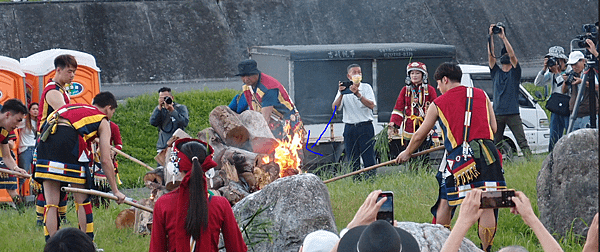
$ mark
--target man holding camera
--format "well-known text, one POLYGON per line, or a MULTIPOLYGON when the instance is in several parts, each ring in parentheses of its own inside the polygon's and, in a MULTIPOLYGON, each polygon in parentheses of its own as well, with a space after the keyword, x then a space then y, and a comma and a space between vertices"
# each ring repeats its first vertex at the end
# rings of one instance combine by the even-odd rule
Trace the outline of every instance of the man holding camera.
MULTIPOLYGON (((339 86, 337 94, 332 105, 332 109, 342 109, 343 113, 342 120, 345 124, 343 135, 346 153, 354 171, 360 170, 360 156, 363 160, 364 167, 375 165, 374 144, 373 110, 376 105, 374 93, 370 85, 366 83, 362 83, 362 74, 361 67, 357 64, 352 64, 347 67, 347 77, 353 83, 346 88, 343 81, 338 83, 339 86), (351 92, 346 91, 347 88, 351 92)), ((375 176, 375 170, 365 172, 364 177, 375 176)))
POLYGON ((158 105, 154 110, 150 118, 150 124, 153 126, 158 127, 159 131, 159 135, 156 147, 159 154, 162 150, 167 148, 167 142, 176 130, 180 128, 184 130, 187 126, 189 122, 189 116, 187 107, 181 104, 175 103, 170 88, 164 87, 158 90, 159 96, 158 101, 158 105))
MULTIPOLYGON (((571 111, 575 111, 575 104, 578 97, 578 85, 582 83, 582 74, 588 74, 584 72, 587 60, 581 51, 574 51, 570 53, 567 65, 571 65, 572 69, 569 73, 563 75, 565 83, 562 88, 562 92, 568 92, 569 88, 571 89, 571 98, 569 102, 569 107, 571 111)), ((574 131, 578 129, 590 127, 590 115, 591 111, 590 107, 589 88, 590 83, 588 79, 587 85, 582 90, 583 94, 578 107, 575 122, 574 120, 572 130, 574 131)), ((589 38, 586 42, 589 46, 587 49, 597 58, 598 57, 598 53, 594 44, 589 38)), ((596 112, 598 112, 598 99, 597 95, 598 91, 598 82, 596 77, 595 94, 596 92, 596 112)))
POLYGON ((518 100, 519 88, 521 77, 521 68, 511 45, 506 37, 504 27, 496 24, 491 24, 489 28, 489 42, 488 46, 489 66, 494 87, 493 96, 493 109, 495 113, 497 124, 497 130, 494 136, 496 144, 499 144, 503 139, 504 130, 507 124, 514 135, 519 146, 528 160, 531 156, 531 151, 525 136, 520 115, 518 100), (494 52, 493 34, 497 34, 499 38, 503 41, 505 47, 501 50, 500 67, 496 63, 496 58, 494 52))
MULTIPOLYGON (((568 93, 563 93, 560 85, 564 84, 562 75, 566 69, 566 62, 568 59, 564 53, 564 49, 559 46, 554 46, 549 49, 549 53, 545 56, 543 69, 538 73, 534 82, 536 86, 541 86, 550 87, 551 93, 551 98, 549 99, 547 104, 554 102, 559 102, 560 99, 569 99, 568 93)), ((557 110, 552 111, 551 106, 545 106, 551 111, 550 124, 550 139, 548 151, 552 152, 554 145, 562 136, 564 131, 568 128, 569 112, 567 107, 562 111, 557 110)))

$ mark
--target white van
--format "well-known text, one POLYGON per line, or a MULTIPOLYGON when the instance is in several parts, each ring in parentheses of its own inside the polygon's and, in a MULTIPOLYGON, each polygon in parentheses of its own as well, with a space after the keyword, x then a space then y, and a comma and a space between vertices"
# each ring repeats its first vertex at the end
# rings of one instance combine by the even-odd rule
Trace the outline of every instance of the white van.
MULTIPOLYGON (((521 119, 523 123, 524 131, 530 148, 533 153, 540 153, 547 152, 548 148, 550 135, 549 124, 549 120, 544 110, 522 85, 520 85, 519 102, 521 119)), ((461 84, 465 86, 473 86, 484 90, 493 103, 493 84, 491 78, 489 66, 469 65, 460 64, 463 74, 461 84)), ((502 153, 510 158, 515 149, 521 156, 522 153, 513 134, 507 126, 504 132, 504 141, 501 147, 502 153)))

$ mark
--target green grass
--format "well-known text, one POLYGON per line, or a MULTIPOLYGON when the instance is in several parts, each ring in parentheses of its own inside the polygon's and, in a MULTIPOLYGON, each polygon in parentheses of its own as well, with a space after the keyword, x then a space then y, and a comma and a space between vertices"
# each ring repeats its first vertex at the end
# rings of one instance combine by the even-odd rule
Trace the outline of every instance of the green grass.
MULTIPOLYGON (((112 120, 119 125, 123 141, 123 151, 128 154, 153 167, 157 167, 154 158, 156 154, 156 142, 158 138, 158 129, 149 124, 149 119, 154 108, 157 106, 158 94, 156 93, 151 95, 147 94, 132 98, 127 98, 126 103, 119 106, 112 120)), ((186 105, 189 112, 189 124, 185 131, 194 138, 199 131, 210 126, 208 120, 208 115, 216 106, 223 105, 228 105, 231 100, 239 91, 228 89, 219 91, 201 91, 197 90, 180 93, 174 93, 174 98, 175 102, 186 105)), ((125 188, 144 187, 141 177, 147 172, 147 169, 123 157, 118 157, 119 163, 119 172, 125 188)))
MULTIPOLYGON (((35 208, 32 206, 24 208, 22 212, 11 209, 6 209, 0 210, 0 215, 3 221, 0 222, 0 237, 2 240, 0 251, 43 251, 45 244, 42 227, 37 226, 35 222, 36 220, 35 208)), ((131 229, 116 230, 114 222, 117 215, 120 211, 129 207, 126 205, 118 205, 113 203, 106 209, 94 209, 94 215, 95 241, 99 248, 103 248, 106 251, 148 251, 150 238, 133 233, 131 229)), ((77 219, 74 206, 71 201, 67 211, 67 218, 70 223, 61 227, 73 227, 77 228, 77 219)))

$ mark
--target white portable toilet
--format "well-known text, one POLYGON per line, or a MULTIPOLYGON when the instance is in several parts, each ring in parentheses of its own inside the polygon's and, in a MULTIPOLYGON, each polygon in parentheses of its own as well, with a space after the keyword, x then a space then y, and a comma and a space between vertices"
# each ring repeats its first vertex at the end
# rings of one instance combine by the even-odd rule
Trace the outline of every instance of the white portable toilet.
POLYGON ((25 80, 28 91, 31 95, 32 101, 39 102, 44 86, 54 77, 55 73, 54 59, 59 55, 68 54, 74 56, 78 65, 77 71, 72 83, 67 88, 70 93, 71 103, 78 103, 91 104, 94 96, 100 92, 100 70, 96 65, 95 57, 87 53, 78 51, 63 49, 51 49, 36 53, 26 58, 20 58, 21 68, 25 74, 25 80))

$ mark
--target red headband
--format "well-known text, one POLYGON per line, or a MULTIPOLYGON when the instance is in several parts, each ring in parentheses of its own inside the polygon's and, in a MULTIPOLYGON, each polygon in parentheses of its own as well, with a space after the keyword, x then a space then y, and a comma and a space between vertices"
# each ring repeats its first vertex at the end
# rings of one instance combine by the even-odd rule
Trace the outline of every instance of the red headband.
POLYGON ((192 159, 195 157, 188 157, 177 148, 182 144, 187 142, 194 141, 198 142, 207 147, 208 154, 201 165, 204 172, 208 171, 209 169, 217 166, 216 162, 214 162, 212 158, 214 151, 212 147, 205 142, 198 139, 187 138, 183 138, 178 140, 174 142, 171 155, 170 161, 173 162, 174 166, 180 170, 180 171, 187 172, 191 171, 192 165, 192 159))

